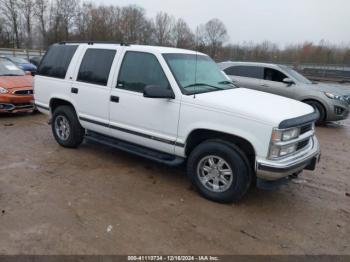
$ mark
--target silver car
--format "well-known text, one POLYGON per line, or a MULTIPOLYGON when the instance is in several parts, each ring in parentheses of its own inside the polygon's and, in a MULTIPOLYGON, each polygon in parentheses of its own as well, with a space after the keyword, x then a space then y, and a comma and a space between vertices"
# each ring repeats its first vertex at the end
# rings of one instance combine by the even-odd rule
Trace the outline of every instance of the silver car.
POLYGON ((238 86, 284 96, 304 102, 314 107, 320 114, 318 124, 325 122, 342 120, 347 118, 349 114, 350 98, 350 88, 335 84, 316 83, 309 80, 291 68, 283 65, 261 63, 241 62, 223 62, 218 65, 232 80, 238 86))

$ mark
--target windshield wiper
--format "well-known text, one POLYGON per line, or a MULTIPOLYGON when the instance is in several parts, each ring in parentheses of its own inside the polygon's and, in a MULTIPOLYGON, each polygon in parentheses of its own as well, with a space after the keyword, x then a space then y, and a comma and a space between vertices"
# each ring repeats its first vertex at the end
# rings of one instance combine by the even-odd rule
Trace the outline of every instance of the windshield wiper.
POLYGON ((230 84, 234 85, 235 83, 233 81, 229 81, 228 80, 224 81, 218 82, 218 84, 230 84))
POLYGON ((196 84, 192 84, 184 87, 185 89, 188 88, 198 86, 205 86, 213 88, 217 90, 224 90, 224 89, 219 87, 204 83, 194 83, 196 84))

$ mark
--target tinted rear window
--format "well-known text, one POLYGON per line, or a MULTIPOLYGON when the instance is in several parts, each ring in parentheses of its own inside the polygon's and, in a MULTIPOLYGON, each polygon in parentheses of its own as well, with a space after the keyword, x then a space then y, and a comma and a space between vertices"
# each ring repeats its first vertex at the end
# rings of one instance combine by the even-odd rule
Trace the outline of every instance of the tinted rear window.
POLYGON ((58 78, 64 79, 66 75, 71 60, 75 53, 78 46, 76 45, 52 45, 49 49, 42 60, 37 73, 39 75, 58 78))
POLYGON ((224 70, 224 71, 227 75, 236 76, 247 77, 259 79, 263 79, 264 75, 264 69, 263 67, 249 66, 233 66, 224 70))
POLYGON ((106 86, 107 84, 111 68, 116 52, 115 50, 97 49, 88 49, 85 54, 80 67, 78 75, 77 81, 106 86))

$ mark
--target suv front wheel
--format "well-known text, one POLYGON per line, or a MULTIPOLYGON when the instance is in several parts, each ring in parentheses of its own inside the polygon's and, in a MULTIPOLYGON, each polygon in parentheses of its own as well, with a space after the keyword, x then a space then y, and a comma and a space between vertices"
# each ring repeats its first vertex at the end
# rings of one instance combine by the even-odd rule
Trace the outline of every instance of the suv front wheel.
POLYGON ((52 131, 54 136, 56 140, 61 146, 69 148, 76 148, 83 142, 85 130, 82 127, 79 122, 76 114, 74 110, 71 106, 59 106, 54 110, 52 120, 52 131))
POLYGON ((239 201, 246 193, 250 186, 252 179, 252 173, 247 159, 243 152, 235 145, 221 141, 214 140, 205 142, 196 147, 191 154, 188 160, 187 167, 187 172, 193 184, 202 195, 208 199, 218 202, 226 203, 239 201))

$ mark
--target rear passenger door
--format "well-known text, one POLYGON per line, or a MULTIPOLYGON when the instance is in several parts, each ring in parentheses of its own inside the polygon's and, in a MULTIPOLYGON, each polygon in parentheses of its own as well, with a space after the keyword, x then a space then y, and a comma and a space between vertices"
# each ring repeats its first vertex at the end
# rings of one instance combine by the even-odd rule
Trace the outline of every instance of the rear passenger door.
POLYGON ((283 82, 284 79, 289 77, 282 72, 273 68, 265 67, 264 70, 264 79, 262 80, 262 84, 265 90, 270 93, 290 98, 295 98, 295 90, 296 86, 294 85, 289 85, 283 82))
POLYGON ((116 62, 118 55, 118 51, 116 48, 104 49, 89 47, 83 53, 81 57, 81 62, 76 71, 75 76, 75 80, 71 87, 71 95, 74 99, 77 105, 78 113, 81 122, 83 122, 85 128, 90 129, 105 134, 109 134, 109 103, 112 78, 112 72, 111 68, 116 62))
POLYGON ((262 67, 250 66, 243 66, 237 65, 239 66, 233 66, 226 69, 224 71, 234 82, 238 84, 238 86, 256 90, 260 90, 264 88, 261 85, 261 80, 263 79, 263 75, 264 71, 262 67))
POLYGON ((140 145, 167 153, 174 154, 176 144, 180 105, 181 97, 176 95, 175 99, 167 99, 147 98, 143 96, 144 88, 148 85, 153 85, 168 89, 172 89, 162 65, 165 66, 165 62, 162 57, 158 57, 151 53, 135 51, 130 50, 125 52, 122 62, 120 66, 119 73, 111 92, 110 115, 110 122, 111 134, 115 137, 140 145))

